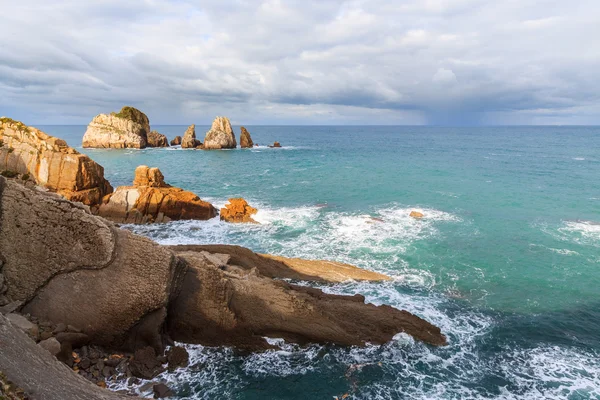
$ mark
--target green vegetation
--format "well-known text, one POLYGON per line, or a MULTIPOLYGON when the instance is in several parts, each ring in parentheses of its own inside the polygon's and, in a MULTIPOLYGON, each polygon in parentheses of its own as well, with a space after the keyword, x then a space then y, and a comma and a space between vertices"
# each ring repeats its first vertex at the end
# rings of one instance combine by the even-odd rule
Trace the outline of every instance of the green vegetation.
POLYGON ((0 175, 1 175, 7 178, 14 178, 18 176, 18 173, 14 171, 9 170, 5 170, 1 172, 0 171, 0 175))
POLYGON ((142 125, 150 123, 147 117, 144 113, 137 109, 129 106, 125 106, 117 113, 111 113, 111 115, 121 118, 127 119, 138 123, 142 125))

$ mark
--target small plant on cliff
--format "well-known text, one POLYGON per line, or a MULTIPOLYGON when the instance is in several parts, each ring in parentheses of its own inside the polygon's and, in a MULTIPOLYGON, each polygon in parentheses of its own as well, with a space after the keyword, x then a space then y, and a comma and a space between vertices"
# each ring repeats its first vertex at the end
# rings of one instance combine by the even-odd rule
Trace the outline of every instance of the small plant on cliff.
POLYGON ((30 179, 30 175, 27 173, 23 175, 22 175, 21 179, 24 181, 26 181, 30 179))
POLYGON ((117 113, 111 113, 112 115, 117 117, 126 119, 142 124, 147 124, 148 120, 147 116, 139 110, 133 107, 125 106, 117 113))
POLYGON ((18 174, 17 172, 9 170, 5 170, 1 172, 0 171, 0 175, 1 175, 8 178, 14 178, 19 175, 18 174))

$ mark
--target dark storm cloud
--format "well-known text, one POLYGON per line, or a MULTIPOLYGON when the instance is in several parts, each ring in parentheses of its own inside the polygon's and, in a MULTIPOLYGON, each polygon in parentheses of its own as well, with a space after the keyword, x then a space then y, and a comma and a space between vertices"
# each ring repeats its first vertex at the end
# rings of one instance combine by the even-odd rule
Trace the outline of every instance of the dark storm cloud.
POLYGON ((1 0, 4 20, 0 32, 0 112, 33 123, 86 123, 93 115, 131 104, 146 111, 154 123, 206 123, 219 113, 245 123, 466 123, 600 123, 600 28, 597 22, 600 6, 592 0, 566 2, 529 0, 497 2, 479 0, 339 1, 188 1, 148 0, 122 1, 28 0, 17 2, 1 0))

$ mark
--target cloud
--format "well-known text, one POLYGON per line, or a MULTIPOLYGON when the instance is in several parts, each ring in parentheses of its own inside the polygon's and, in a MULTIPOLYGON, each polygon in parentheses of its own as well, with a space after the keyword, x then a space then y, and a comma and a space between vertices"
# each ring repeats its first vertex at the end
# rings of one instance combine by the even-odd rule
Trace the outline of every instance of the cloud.
POLYGON ((600 123, 600 41, 600 27, 596 20, 600 7, 594 0, 576 0, 570 3, 545 0, 525 0, 518 2, 493 2, 481 0, 410 0, 399 3, 380 0, 286 0, 242 1, 142 0, 122 1, 30 0, 15 2, 3 1, 0 33, 0 112, 31 123, 87 123, 95 114, 118 109, 128 103, 145 111, 154 123, 207 123, 221 113, 243 123, 372 123, 376 124, 453 123, 600 123))

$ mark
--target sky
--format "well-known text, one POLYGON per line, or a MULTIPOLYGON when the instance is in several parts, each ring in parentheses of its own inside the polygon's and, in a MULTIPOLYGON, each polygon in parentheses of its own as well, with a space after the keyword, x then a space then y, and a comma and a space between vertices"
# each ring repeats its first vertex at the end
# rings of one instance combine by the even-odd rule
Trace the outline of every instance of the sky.
POLYGON ((126 104, 145 111, 152 124, 208 124, 216 115, 227 115, 234 124, 465 125, 577 124, 600 125, 600 0, 405 0, 336 1, 332 0, 199 1, 177 0, 0 0, 0 114, 31 124, 86 124, 97 114, 120 110, 126 104))

